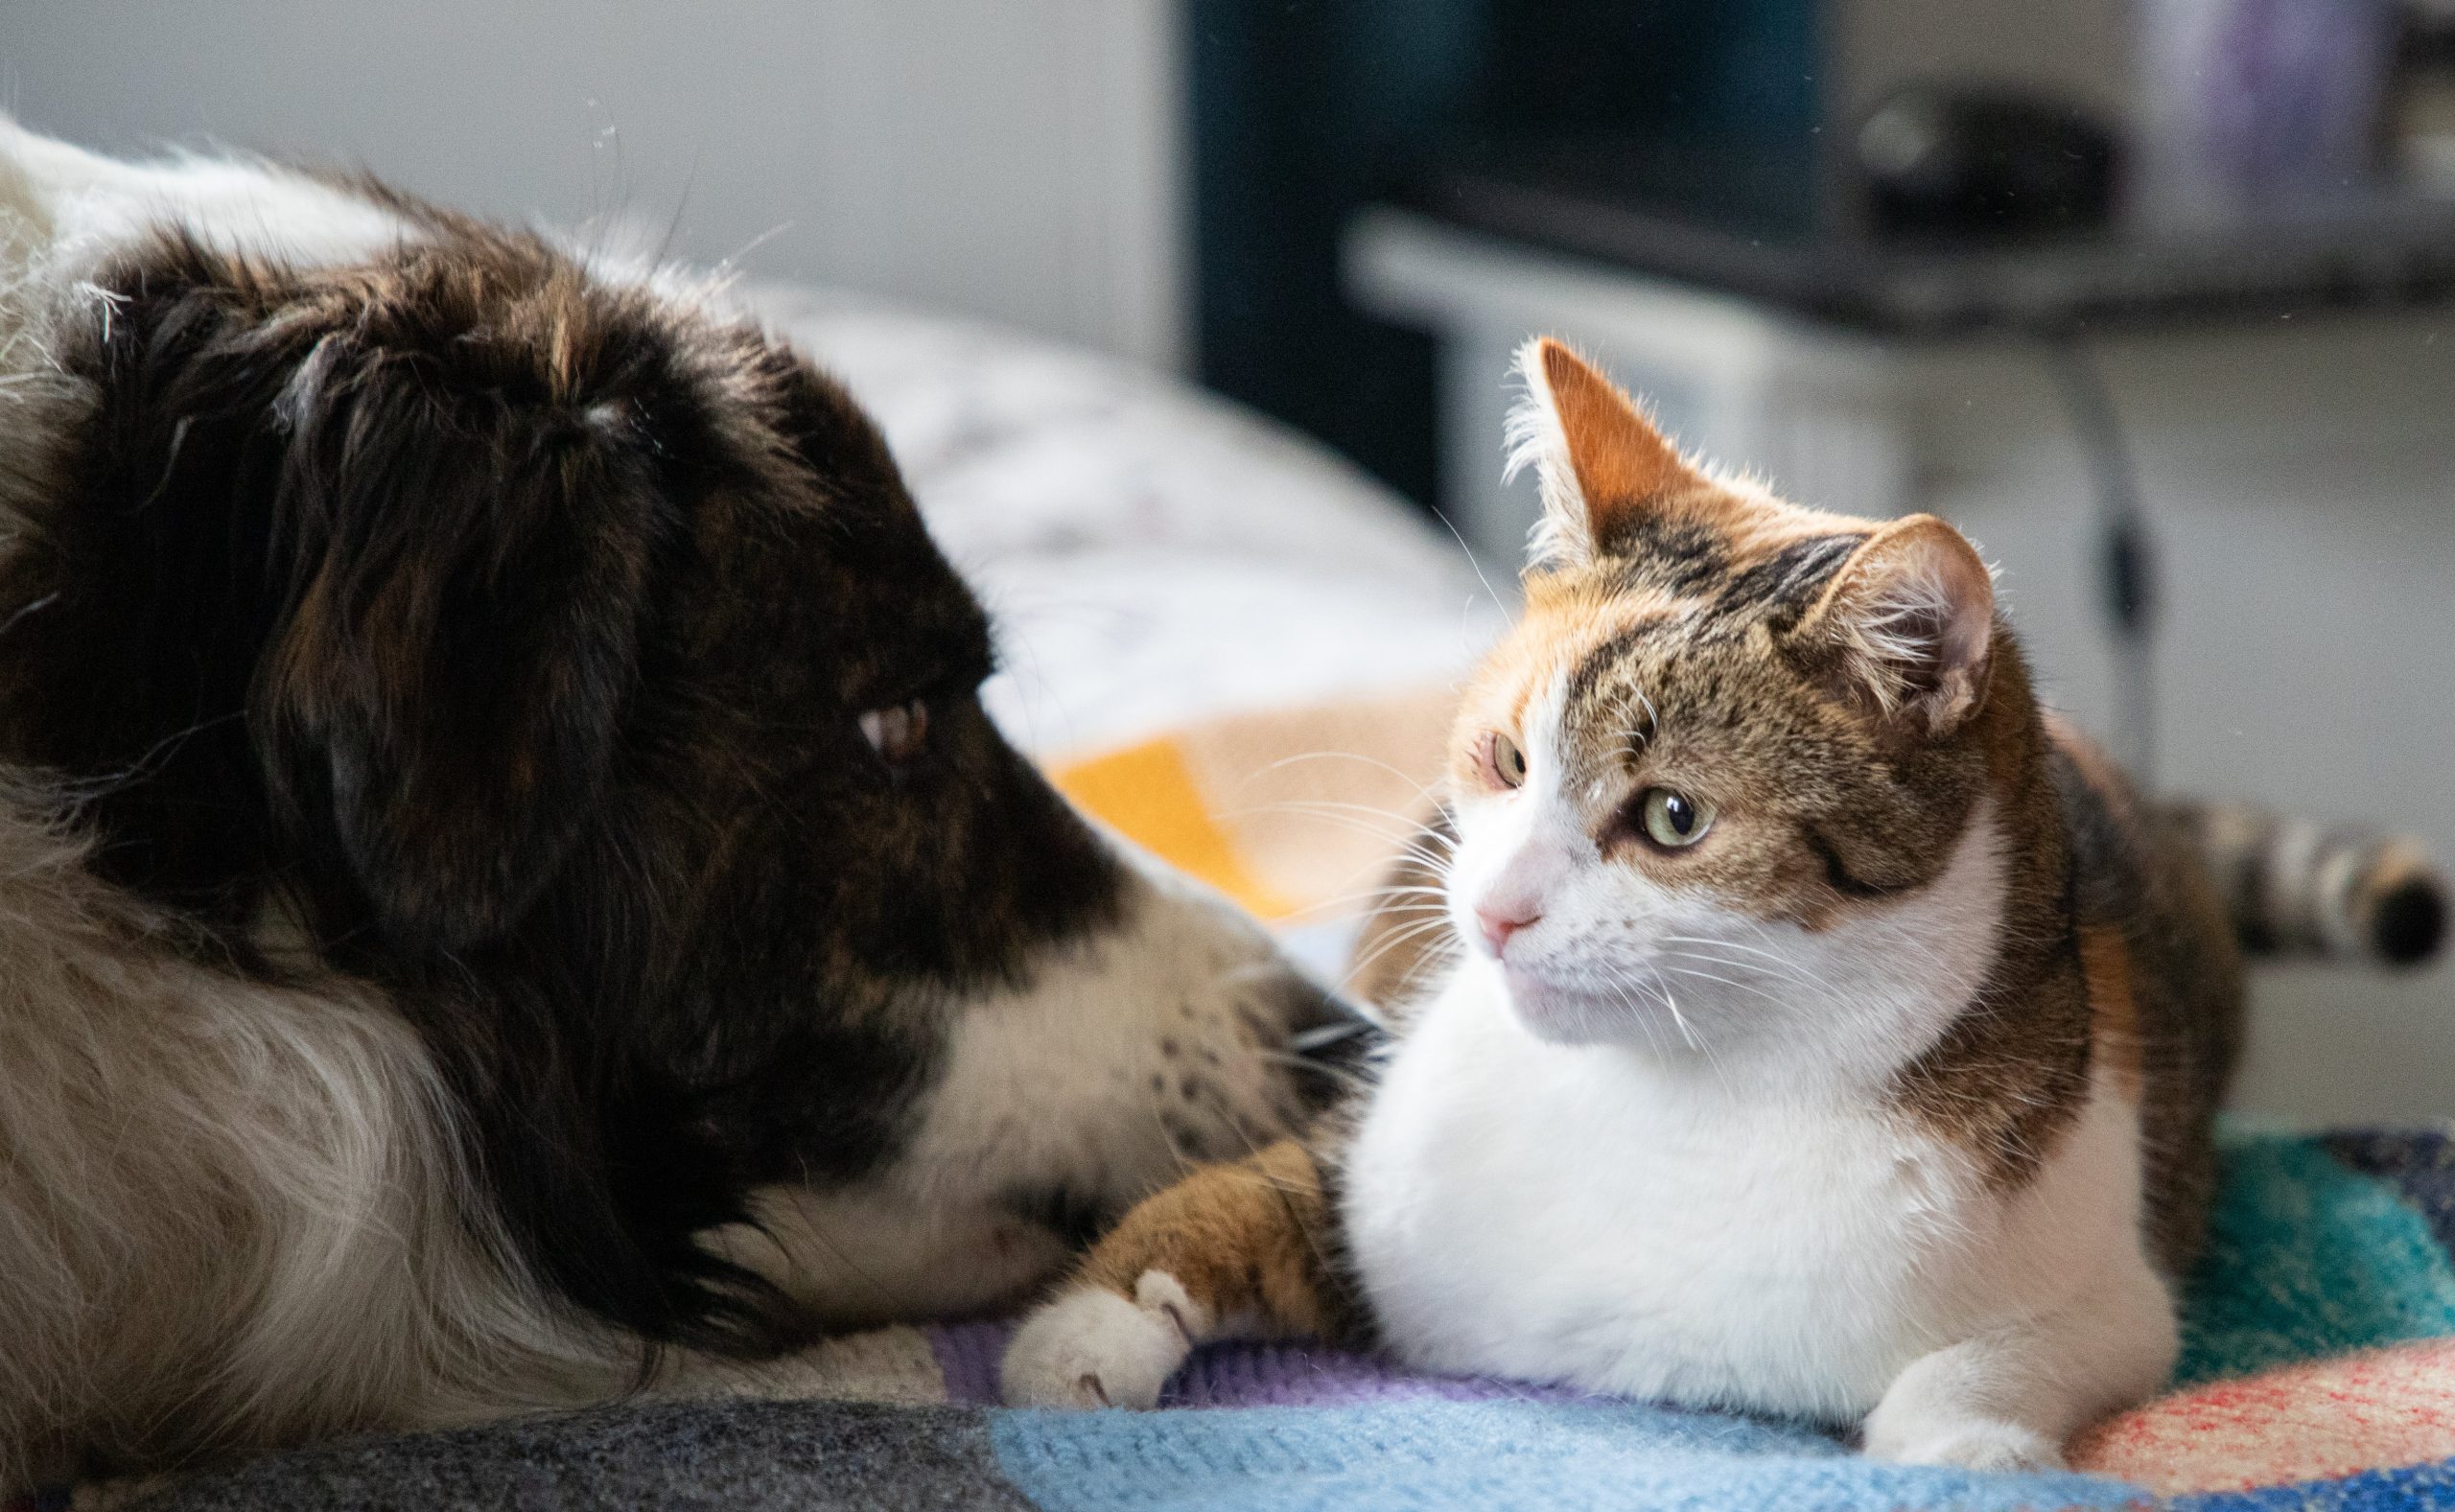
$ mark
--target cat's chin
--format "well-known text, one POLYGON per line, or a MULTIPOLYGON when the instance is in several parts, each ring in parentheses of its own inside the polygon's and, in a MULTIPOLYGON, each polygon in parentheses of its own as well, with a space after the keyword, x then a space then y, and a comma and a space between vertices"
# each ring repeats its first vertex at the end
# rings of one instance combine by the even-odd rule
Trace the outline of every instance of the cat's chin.
POLYGON ((1666 1014, 1657 1020, 1648 1007, 1629 1002, 1624 994, 1597 994, 1509 966, 1500 972, 1510 1011, 1523 1027, 1539 1040, 1565 1046, 1658 1045, 1666 1035, 1676 1036, 1676 1030, 1666 1014))

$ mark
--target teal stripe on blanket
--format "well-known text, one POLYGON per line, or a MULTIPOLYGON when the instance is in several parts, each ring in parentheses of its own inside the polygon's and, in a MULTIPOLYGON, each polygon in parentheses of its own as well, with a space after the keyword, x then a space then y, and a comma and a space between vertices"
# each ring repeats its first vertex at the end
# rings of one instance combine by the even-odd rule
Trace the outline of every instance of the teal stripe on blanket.
POLYGON ((2100 1478, 2065 1475, 1993 1476, 1875 1463, 1807 1429, 1623 1403, 1514 1401, 1411 1404, 1342 1409, 1272 1407, 1180 1412, 996 1412, 990 1435, 1002 1474, 1043 1512, 1638 1512, 1657 1508, 1695 1512, 1882 1512, 1908 1507, 2020 1512, 2139 1506, 2147 1500, 2137 1489, 2100 1478))
POLYGON ((2234 1133, 2224 1142, 2224 1178, 2206 1256, 2192 1278, 2184 1322, 2184 1353, 2177 1379, 2187 1384, 2397 1342, 2455 1335, 2455 1268, 2423 1216, 2404 1200, 2396 1182, 2353 1171, 2312 1139, 2234 1133))

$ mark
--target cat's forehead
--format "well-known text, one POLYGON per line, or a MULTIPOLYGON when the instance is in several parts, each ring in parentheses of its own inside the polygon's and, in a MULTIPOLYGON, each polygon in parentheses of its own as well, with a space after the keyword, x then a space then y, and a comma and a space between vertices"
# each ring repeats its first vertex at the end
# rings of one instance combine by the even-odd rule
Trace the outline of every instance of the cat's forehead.
POLYGON ((1717 518, 1705 512, 1665 511, 1640 519, 1592 561, 1529 578, 1527 613, 1501 669, 1525 699, 1545 684, 1557 686, 1561 715, 1570 719, 1591 705, 1617 706, 1630 694, 1632 679, 1647 682, 1646 696, 1730 687, 1734 667, 1753 660, 1779 661, 1773 638, 1796 625, 1875 527, 1871 523, 1802 510, 1717 518))

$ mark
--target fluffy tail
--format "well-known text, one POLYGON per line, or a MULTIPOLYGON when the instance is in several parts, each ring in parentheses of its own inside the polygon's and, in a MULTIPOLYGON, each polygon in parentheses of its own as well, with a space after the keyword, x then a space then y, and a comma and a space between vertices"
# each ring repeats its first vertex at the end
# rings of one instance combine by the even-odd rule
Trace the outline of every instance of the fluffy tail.
POLYGON ((2412 966, 2434 957, 2443 942, 2449 911, 2448 882, 2410 838, 2335 829, 2241 805, 2175 805, 2167 813, 2207 866, 2245 952, 2257 957, 2361 961, 2412 966))

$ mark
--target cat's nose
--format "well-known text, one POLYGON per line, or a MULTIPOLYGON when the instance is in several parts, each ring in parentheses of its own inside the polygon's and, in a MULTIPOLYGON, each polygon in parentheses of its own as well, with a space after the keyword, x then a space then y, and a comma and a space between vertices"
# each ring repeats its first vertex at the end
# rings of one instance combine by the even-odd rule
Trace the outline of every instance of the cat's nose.
POLYGON ((1481 905, 1475 913, 1490 954, 1496 959, 1500 958, 1509 937, 1539 920, 1540 913, 1531 910, 1497 909, 1481 905))

